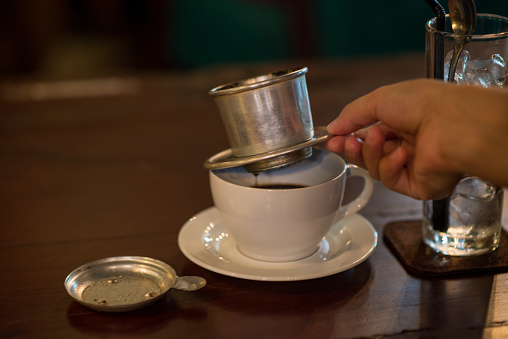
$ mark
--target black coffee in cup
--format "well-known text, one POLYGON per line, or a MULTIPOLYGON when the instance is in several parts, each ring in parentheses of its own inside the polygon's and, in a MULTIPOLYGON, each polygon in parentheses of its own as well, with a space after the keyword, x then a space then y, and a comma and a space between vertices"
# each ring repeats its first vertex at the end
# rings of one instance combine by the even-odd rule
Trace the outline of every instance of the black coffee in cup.
POLYGON ((309 187, 304 185, 288 184, 264 184, 262 185, 257 185, 252 187, 256 188, 269 189, 279 190, 292 189, 309 187))

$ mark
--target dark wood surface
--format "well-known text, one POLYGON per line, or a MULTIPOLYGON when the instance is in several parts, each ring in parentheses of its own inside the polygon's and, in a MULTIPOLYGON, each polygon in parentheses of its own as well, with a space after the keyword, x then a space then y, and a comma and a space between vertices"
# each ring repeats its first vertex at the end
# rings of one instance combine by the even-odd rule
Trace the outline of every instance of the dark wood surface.
MULTIPOLYGON (((377 183, 373 199, 363 213, 377 229, 381 238, 374 253, 367 261, 348 271, 323 278, 297 282, 265 282, 244 280, 213 273, 192 263, 178 250, 177 239, 178 231, 190 217, 212 205, 207 172, 201 165, 208 157, 229 147, 218 113, 208 90, 220 84, 296 65, 295 63, 223 67, 186 73, 144 74, 74 81, 31 79, 5 81, 0 84, 0 338, 131 337, 168 338, 347 338, 370 337, 452 337, 477 338, 508 335, 508 274, 467 275, 450 278, 419 278, 408 274, 381 240, 385 223, 403 218, 419 219, 420 203, 387 191, 377 183), (172 265, 179 275, 200 275, 209 282, 205 288, 192 293, 171 290, 164 299, 145 309, 124 314, 109 314, 92 311, 72 301, 64 289, 64 278, 76 267, 96 259, 121 255, 138 255, 156 258, 172 265)), ((307 80, 315 125, 327 125, 349 101, 381 85, 424 75, 424 57, 417 55, 372 60, 308 62, 307 80)))

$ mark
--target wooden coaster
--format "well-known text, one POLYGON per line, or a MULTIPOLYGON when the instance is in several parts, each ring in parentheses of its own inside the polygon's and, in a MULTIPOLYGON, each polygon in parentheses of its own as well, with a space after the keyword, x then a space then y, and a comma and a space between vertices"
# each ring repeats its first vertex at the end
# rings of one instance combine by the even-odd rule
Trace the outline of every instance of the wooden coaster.
POLYGON ((484 255, 464 257, 454 256, 447 256, 437 253, 423 243, 422 238, 421 221, 404 221, 391 223, 386 225, 383 232, 385 242, 408 272, 415 275, 427 277, 471 273, 495 273, 508 271, 508 234, 503 228, 502 232, 499 249, 484 255))

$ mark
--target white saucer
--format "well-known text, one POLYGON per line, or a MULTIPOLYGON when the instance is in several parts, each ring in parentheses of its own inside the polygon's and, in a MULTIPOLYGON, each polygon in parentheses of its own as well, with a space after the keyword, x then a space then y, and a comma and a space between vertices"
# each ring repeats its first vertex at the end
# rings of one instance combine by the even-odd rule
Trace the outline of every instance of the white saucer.
POLYGON ((368 258, 373 252, 377 244, 378 236, 376 231, 370 222, 359 214, 349 216, 334 225, 321 242, 318 250, 310 256, 303 259, 289 262, 268 262, 260 261, 247 257, 239 251, 235 242, 227 233, 220 219, 218 211, 215 207, 211 207, 194 216, 185 223, 179 232, 178 243, 180 249, 187 258, 196 264, 211 271, 225 275, 244 279, 266 281, 292 281, 319 278, 345 271, 359 264, 368 258))

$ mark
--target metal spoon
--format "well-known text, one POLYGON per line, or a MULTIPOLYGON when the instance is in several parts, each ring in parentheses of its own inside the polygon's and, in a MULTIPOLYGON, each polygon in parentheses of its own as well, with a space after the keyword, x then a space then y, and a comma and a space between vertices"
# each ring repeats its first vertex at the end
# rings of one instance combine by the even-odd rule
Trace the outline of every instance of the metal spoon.
POLYGON ((448 77, 448 82, 454 82, 456 69, 460 55, 465 45, 475 31, 477 14, 474 0, 448 0, 448 3, 452 28, 454 34, 458 35, 454 41, 454 48, 450 65, 448 77))

